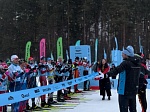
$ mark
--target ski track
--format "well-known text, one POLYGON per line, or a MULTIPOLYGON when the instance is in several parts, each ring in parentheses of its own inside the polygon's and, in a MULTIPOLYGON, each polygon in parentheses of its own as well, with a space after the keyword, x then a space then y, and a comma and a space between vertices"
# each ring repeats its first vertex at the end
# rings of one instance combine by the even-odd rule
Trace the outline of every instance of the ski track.
MULTIPOLYGON (((76 102, 80 102, 75 106, 69 107, 68 108, 69 109, 65 109, 66 107, 62 108, 64 107, 60 107, 62 109, 57 109, 57 108, 49 110, 35 111, 31 111, 34 112, 119 112, 118 97, 117 91, 116 89, 112 89, 111 91, 112 93, 111 100, 107 100, 107 98, 106 96, 106 100, 102 101, 102 97, 99 94, 99 90, 93 91, 87 91, 84 93, 78 93, 78 95, 75 94, 75 95, 71 97, 81 98, 81 100, 76 100, 76 102), (84 99, 85 97, 85 101, 84 99)), ((148 107, 147 112, 150 112, 150 105, 149 107, 150 99, 150 89, 147 89, 147 103, 148 107)), ((140 108, 138 97, 137 99, 137 112, 141 112, 141 106, 140 108)), ((39 103, 36 104, 40 104, 40 98, 36 98, 36 99, 39 103)), ((56 92, 54 92, 54 95, 56 95, 56 92)), ((65 101, 67 102, 65 103, 69 103, 70 102, 65 101)), ((7 109, 10 110, 10 107, 7 109)), ((30 104, 31 106, 31 101, 30 104)), ((74 103, 70 103, 71 104, 72 104, 74 103)))

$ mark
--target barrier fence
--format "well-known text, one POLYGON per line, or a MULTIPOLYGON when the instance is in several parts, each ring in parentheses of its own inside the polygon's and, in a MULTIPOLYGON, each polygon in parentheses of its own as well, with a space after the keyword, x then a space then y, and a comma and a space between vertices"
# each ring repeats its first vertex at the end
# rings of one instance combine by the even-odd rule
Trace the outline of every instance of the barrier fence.
POLYGON ((85 81, 93 78, 97 75, 99 74, 96 72, 89 75, 85 76, 84 76, 70 80, 62 82, 49 85, 45 86, 42 86, 30 89, 22 90, 14 92, 4 93, 6 94, 0 94, 0 106, 2 106, 10 104, 17 102, 23 101, 26 100, 33 98, 39 97, 39 96, 53 92, 63 89, 67 88, 68 87, 72 86, 76 84, 78 84, 85 81))
MULTIPOLYGON (((30 89, 22 90, 14 92, 4 93, 6 94, 0 94, 0 106, 2 106, 10 104, 17 102, 23 101, 26 100, 33 98, 39 97, 39 96, 53 92, 72 86, 76 84, 78 84, 87 80, 93 79, 94 77, 98 75, 98 72, 96 72, 89 75, 85 76, 84 76, 70 80, 62 82, 49 85, 45 86, 42 86, 30 89)), ((111 87, 112 89, 116 89, 117 88, 118 80, 119 79, 111 79, 111 87)), ((150 79, 147 79, 148 82, 147 87, 149 90, 150 88, 150 79)))

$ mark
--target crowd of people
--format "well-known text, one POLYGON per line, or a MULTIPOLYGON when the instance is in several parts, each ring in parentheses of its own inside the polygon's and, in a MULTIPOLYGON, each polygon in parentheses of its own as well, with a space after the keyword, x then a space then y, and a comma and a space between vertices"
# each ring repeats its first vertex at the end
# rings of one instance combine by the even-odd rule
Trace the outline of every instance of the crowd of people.
MULTIPOLYGON (((33 88, 38 87, 37 82, 39 82, 41 87, 47 85, 61 82, 82 76, 79 70, 79 66, 82 66, 83 70, 83 76, 89 75, 90 66, 94 72, 99 72, 99 76, 95 77, 95 80, 99 80, 99 84, 100 94, 102 96, 102 100, 106 100, 105 99, 107 93, 108 100, 111 100, 111 85, 110 76, 112 79, 116 79, 116 77, 119 73, 118 84, 118 97, 120 112, 128 112, 128 108, 132 112, 136 112, 136 95, 138 94, 139 101, 141 105, 142 112, 146 112, 147 108, 146 92, 147 82, 147 78, 149 73, 146 66, 146 61, 142 53, 134 53, 134 50, 132 46, 128 46, 122 53, 123 61, 119 66, 115 66, 113 63, 111 67, 110 66, 105 58, 93 65, 90 65, 86 57, 82 58, 76 57, 73 63, 72 59, 64 60, 60 57, 58 58, 56 62, 50 58, 40 57, 40 62, 37 64, 33 57, 28 58, 28 60, 21 59, 16 55, 12 55, 10 61, 6 62, 0 61, 0 95, 9 92, 13 92, 33 88)), ((71 87, 66 88, 62 90, 57 90, 57 95, 56 102, 53 98, 53 93, 48 93, 48 99, 45 94, 41 96, 41 101, 40 106, 36 104, 35 98, 31 99, 33 105, 29 105, 29 101, 24 101, 18 102, 11 104, 11 112, 22 112, 26 110, 35 110, 43 107, 46 108, 46 107, 50 108, 51 104, 54 104, 58 102, 63 102, 66 100, 71 100, 69 94, 74 93, 78 93, 83 92, 78 89, 78 84, 75 84, 73 92, 71 87)), ((83 91, 90 91, 90 81, 86 80, 83 84, 83 91)), ((0 112, 7 112, 7 106, 0 106, 0 112)))
MULTIPOLYGON (((61 82, 75 78, 77 78, 81 76, 79 72, 79 66, 83 66, 83 76, 88 75, 88 71, 91 66, 88 61, 86 57, 85 57, 81 59, 78 57, 76 57, 73 63, 71 59, 67 60, 63 60, 60 56, 56 62, 50 58, 40 57, 40 62, 37 64, 33 57, 29 57, 27 61, 23 60, 25 59, 21 59, 16 55, 12 55, 11 58, 11 64, 10 62, 8 63, 1 61, 0 66, 0 94, 6 93, 9 92, 13 92, 27 89, 34 88, 38 86, 37 82, 39 82, 41 86, 45 86, 49 84, 52 84, 61 82)), ((28 110, 35 110, 43 107, 46 108, 46 107, 50 108, 51 104, 53 104, 59 102, 64 102, 65 100, 69 100, 72 98, 67 94, 75 93, 73 92, 78 93, 82 92, 82 91, 78 89, 78 84, 74 85, 74 91, 72 91, 71 87, 65 88, 67 89, 59 90, 57 92, 57 98, 56 102, 53 98, 53 93, 49 93, 48 95, 48 99, 46 99, 46 95, 43 95, 39 98, 41 98, 41 105, 36 105, 35 97, 31 99, 33 105, 29 105, 29 101, 24 101, 18 102, 11 104, 11 111, 14 112, 22 112, 28 110)), ((89 86, 87 82, 87 81, 85 81, 83 86, 84 88, 83 89, 84 91, 89 90, 89 86)), ((1 106, 0 108, 0 112, 7 112, 7 105, 5 106, 1 106)))

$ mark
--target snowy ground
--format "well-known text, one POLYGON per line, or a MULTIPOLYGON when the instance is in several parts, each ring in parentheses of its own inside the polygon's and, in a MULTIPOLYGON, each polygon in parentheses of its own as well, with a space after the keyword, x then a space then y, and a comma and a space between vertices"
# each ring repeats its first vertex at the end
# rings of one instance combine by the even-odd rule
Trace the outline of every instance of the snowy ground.
MULTIPOLYGON (((106 96, 106 100, 102 100, 102 98, 99 94, 99 93, 98 89, 97 91, 85 91, 87 92, 82 94, 84 95, 79 95, 75 97, 85 98, 86 100, 87 101, 82 101, 79 103, 74 107, 71 108, 73 109, 66 109, 50 110, 40 111, 43 112, 119 112, 118 101, 118 95, 116 89, 112 89, 111 91, 112 93, 111 100, 107 100, 107 98, 106 96)), ((147 112, 150 112, 150 89, 147 89, 147 97, 148 107, 147 112)), ((141 112, 141 108, 139 104, 138 97, 137 99, 137 112, 141 112)), ((9 111, 7 112, 10 112, 10 107, 8 109, 9 111)), ((56 91, 54 94, 56 95, 56 91)), ((81 94, 83 93, 79 93, 77 94, 81 94)), ((31 101, 30 104, 31 106, 31 101)), ((36 112, 35 110, 34 112, 36 112)))
MULTIPOLYGON (((117 91, 113 89, 112 90, 112 96, 110 101, 108 100, 106 100, 102 101, 98 91, 95 92, 91 95, 86 95, 84 96, 88 99, 93 99, 90 101, 85 102, 87 103, 81 103, 78 105, 73 109, 66 109, 65 111, 63 110, 58 111, 61 112, 93 112, 91 111, 96 112, 119 112, 118 103, 118 98, 117 91)), ((148 89, 147 92, 147 96, 148 108, 147 112, 150 112, 150 89, 148 89)), ((138 99, 137 100, 137 112, 141 112, 141 108, 139 104, 138 99)))

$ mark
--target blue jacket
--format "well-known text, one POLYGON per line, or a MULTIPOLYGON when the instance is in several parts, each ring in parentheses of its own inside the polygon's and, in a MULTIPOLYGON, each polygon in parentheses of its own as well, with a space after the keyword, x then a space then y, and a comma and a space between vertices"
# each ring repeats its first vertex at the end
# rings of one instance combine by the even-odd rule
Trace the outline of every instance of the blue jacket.
POLYGON ((129 58, 124 60, 121 64, 111 71, 107 73, 109 77, 110 76, 114 76, 118 74, 119 74, 118 87, 118 94, 123 95, 128 95, 126 96, 130 95, 128 96, 136 95, 138 91, 139 82, 140 68, 139 59, 135 57, 129 57, 129 58))

